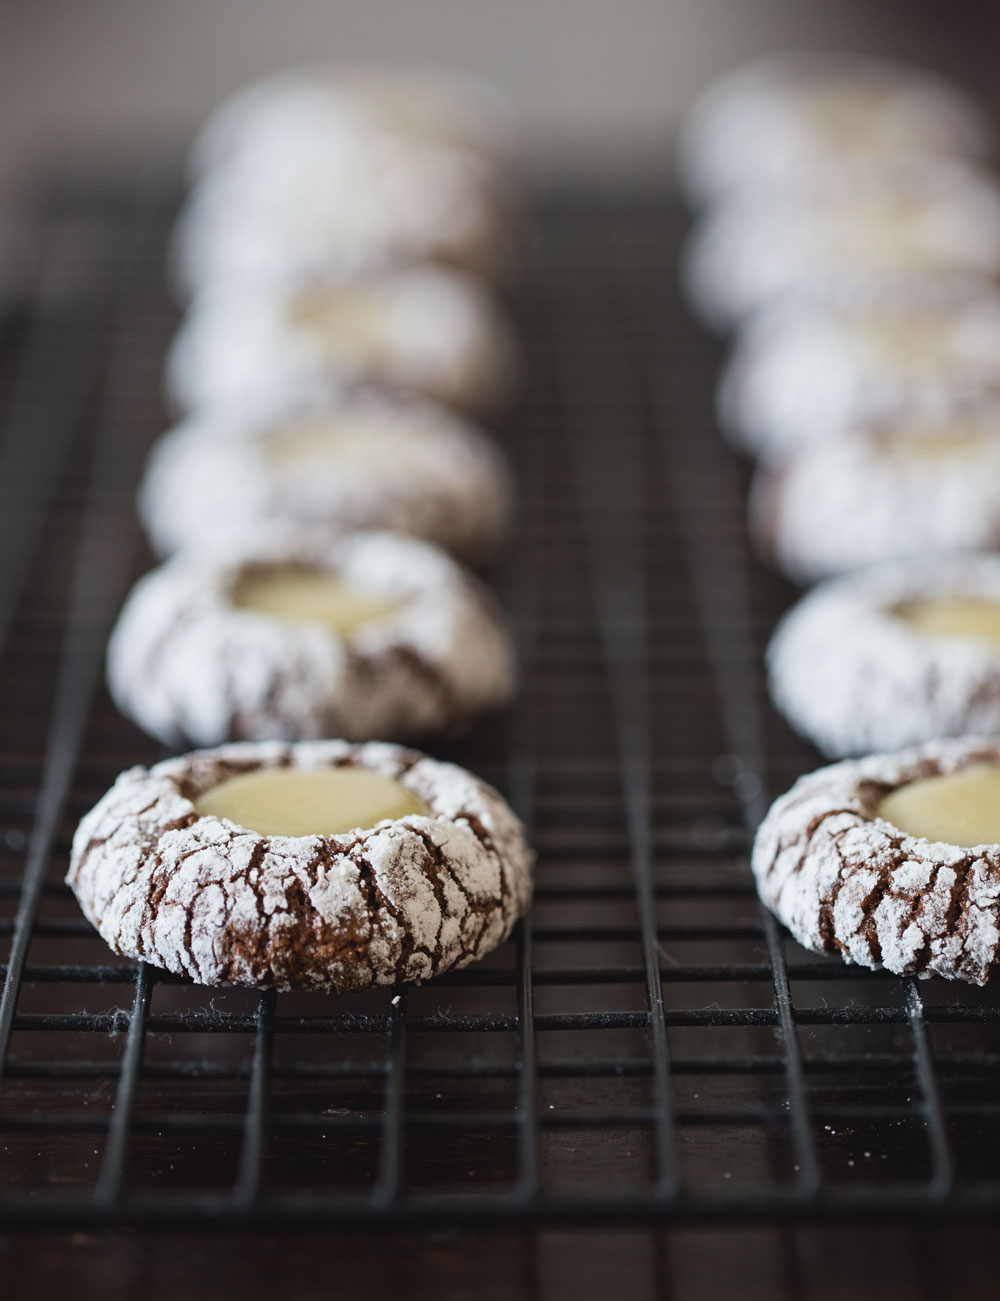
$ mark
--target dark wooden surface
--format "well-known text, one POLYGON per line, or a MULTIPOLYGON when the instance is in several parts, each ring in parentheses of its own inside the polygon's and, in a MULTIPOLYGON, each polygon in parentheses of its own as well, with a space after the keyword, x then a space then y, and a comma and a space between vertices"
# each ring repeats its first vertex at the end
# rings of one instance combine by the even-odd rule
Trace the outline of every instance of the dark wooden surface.
POLYGON ((550 1231, 422 1237, 389 1235, 188 1236, 136 1234, 0 1237, 0 1272, 3 1295, 13 1301, 66 1297, 79 1301, 275 1301, 364 1301, 674 1301, 777 1301, 952 1301, 996 1301, 996 1228, 915 1230, 906 1228, 729 1229, 550 1231))

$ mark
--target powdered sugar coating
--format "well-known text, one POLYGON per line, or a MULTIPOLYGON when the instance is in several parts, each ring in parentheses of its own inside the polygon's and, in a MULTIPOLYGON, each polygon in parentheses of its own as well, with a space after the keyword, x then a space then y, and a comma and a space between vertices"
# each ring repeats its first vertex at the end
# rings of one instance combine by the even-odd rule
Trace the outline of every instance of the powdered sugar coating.
POLYGON ((181 548, 224 545, 275 523, 308 546, 329 543, 352 529, 387 528, 435 542, 469 562, 480 563, 493 556, 508 529, 515 496, 510 474, 497 447, 476 429, 441 409, 411 400, 397 401, 372 393, 338 393, 323 389, 262 403, 230 404, 196 413, 156 442, 139 493, 139 512, 155 549, 163 556, 181 548), (278 461, 269 454, 287 430, 327 420, 332 429, 365 436, 364 445, 386 449, 369 460, 348 456, 326 463, 308 459, 299 464, 278 461))
POLYGON ((252 160, 207 176, 193 189, 175 229, 170 256, 172 279, 184 300, 218 283, 233 288, 280 292, 313 279, 338 279, 424 262, 438 262, 494 278, 509 260, 516 221, 514 196, 482 158, 469 150, 432 142, 413 142, 386 135, 349 136, 336 143, 324 139, 311 149, 306 137, 283 143, 279 148, 253 150, 252 160))
POLYGON ((204 984, 353 991, 403 980, 422 980, 476 960, 505 940, 530 899, 532 856, 517 818, 496 791, 464 770, 388 744, 325 741, 227 746, 128 770, 78 825, 67 879, 88 918, 115 952, 143 960, 204 984), (344 765, 364 767, 399 781, 423 801, 427 811, 336 836, 265 837, 216 816, 199 816, 192 800, 237 773, 268 767, 328 768, 344 765))
POLYGON ((940 976, 984 985, 1000 957, 1000 844, 961 848, 910 836, 875 815, 875 810, 888 792, 911 781, 954 772, 978 763, 1000 763, 1000 744, 981 738, 962 738, 840 763, 805 776, 774 803, 757 832, 751 862, 761 898, 804 946, 817 952, 840 955, 847 962, 904 975, 940 976))
POLYGON ((740 336, 720 382, 718 404, 721 429, 735 447, 771 461, 808 444, 825 441, 832 434, 861 425, 892 422, 897 428, 970 412, 990 422, 1000 406, 1000 296, 992 286, 982 285, 973 294, 959 293, 948 301, 905 308, 822 308, 799 304, 765 313, 740 336), (893 346, 903 331, 923 331, 927 346, 893 346))
POLYGON ((822 445, 808 446, 776 466, 760 469, 751 488, 750 529, 762 554, 795 581, 805 583, 881 561, 936 552, 993 550, 1000 545, 1000 437, 975 437, 952 454, 935 455, 911 451, 914 440, 868 430, 845 434, 822 445))
POLYGON ((505 398, 514 379, 514 344, 495 303, 474 279, 456 271, 426 266, 328 284, 309 282, 269 292, 215 285, 196 296, 167 356, 166 382, 169 399, 182 411, 226 403, 269 402, 304 391, 323 381, 374 385, 427 397, 466 411, 482 411, 505 398), (303 299, 340 289, 364 298, 368 318, 363 331, 326 340, 293 319, 303 299))
POLYGON ((357 740, 378 736, 405 737, 461 728, 479 711, 502 704, 512 693, 515 675, 512 645, 486 590, 438 550, 415 540, 386 533, 358 533, 333 544, 308 546, 283 535, 266 534, 211 552, 181 554, 140 580, 124 606, 108 649, 108 684, 118 707, 149 733, 171 745, 212 745, 227 740, 319 738, 336 734, 357 740), (263 565, 306 565, 330 572, 359 591, 401 602, 393 613, 361 625, 346 639, 321 625, 282 619, 234 605, 230 595, 241 574, 263 565))
POLYGON ((498 166, 505 166, 513 150, 513 130, 510 106, 492 84, 454 71, 400 67, 341 67, 319 64, 284 70, 239 90, 215 110, 200 132, 191 153, 190 172, 196 177, 240 165, 252 170, 267 184, 257 160, 303 149, 310 158, 323 151, 337 151, 345 141, 356 142, 382 136, 414 144, 435 143, 463 148, 498 166))
POLYGON ((762 310, 786 301, 835 306, 907 307, 942 301, 975 288, 978 280, 1000 272, 1000 190, 993 179, 956 164, 926 163, 893 171, 894 183, 869 181, 868 173, 839 175, 837 181, 792 195, 754 192, 719 207, 695 227, 682 251, 681 274, 689 302, 710 327, 724 330, 762 310))
POLYGON ((989 153, 990 135, 983 113, 960 90, 923 69, 860 56, 802 52, 776 55, 750 63, 718 79, 697 100, 686 117, 680 137, 679 175, 686 194, 696 203, 717 199, 745 190, 796 186, 804 177, 862 159, 878 164, 892 160, 898 153, 915 151, 942 156, 981 158, 989 153))
POLYGON ((934 635, 913 626, 894 612, 911 602, 973 596, 1000 604, 1000 557, 952 554, 900 562, 825 582, 812 590, 781 620, 766 652, 772 699, 794 727, 831 757, 894 749, 941 737, 1000 733, 1000 646, 974 637, 934 635))

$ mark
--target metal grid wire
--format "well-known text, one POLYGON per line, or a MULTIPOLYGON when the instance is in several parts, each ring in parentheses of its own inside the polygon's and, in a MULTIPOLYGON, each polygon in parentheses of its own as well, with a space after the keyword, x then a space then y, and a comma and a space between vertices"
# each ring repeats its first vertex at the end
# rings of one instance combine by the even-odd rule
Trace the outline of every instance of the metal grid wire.
POLYGON ((822 1220, 993 1215, 1000 1209, 999 1013, 989 993, 856 971, 800 950, 757 903, 747 869, 748 840, 768 800, 817 759, 769 711, 760 670, 761 646, 792 592, 749 557, 742 524, 747 471, 718 445, 709 414, 715 351, 686 319, 673 287, 676 246, 684 220, 669 196, 563 194, 542 202, 534 257, 510 295, 530 365, 525 401, 500 432, 521 480, 523 507, 518 543, 494 578, 518 628, 525 684, 513 711, 444 753, 496 782, 516 804, 539 851, 536 907, 513 941, 479 965, 419 987, 347 997, 205 989, 113 956, 85 923, 63 882, 72 827, 123 767, 161 754, 115 712, 102 687, 103 644, 127 587, 149 563, 131 509, 145 448, 162 427, 158 367, 175 318, 162 288, 163 245, 173 203, 164 186, 140 177, 119 188, 65 184, 39 207, 33 289, 2 318, 0 470, 0 961, 0 1226, 412 1226, 822 1220))

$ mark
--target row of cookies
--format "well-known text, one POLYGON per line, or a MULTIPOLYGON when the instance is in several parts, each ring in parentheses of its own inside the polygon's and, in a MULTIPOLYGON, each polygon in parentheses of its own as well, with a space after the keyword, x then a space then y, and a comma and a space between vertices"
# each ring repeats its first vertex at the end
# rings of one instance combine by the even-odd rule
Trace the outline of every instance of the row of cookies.
POLYGON ((739 327, 719 384, 720 427, 734 445, 761 460, 751 502, 751 528, 763 553, 795 581, 809 582, 865 563, 947 547, 991 547, 1000 533, 1000 502, 983 489, 994 469, 1000 387, 1000 181, 982 166, 990 135, 982 115, 958 90, 923 72, 877 62, 828 56, 767 61, 726 78, 692 111, 681 150, 688 190, 710 200, 685 250, 683 268, 690 299, 705 320, 739 327))
POLYGON ((985 640, 991 617, 990 559, 973 562, 964 553, 994 550, 1000 540, 1000 252, 1000 182, 982 167, 990 136, 984 118, 958 90, 922 72, 869 61, 828 57, 772 60, 734 74, 707 93, 689 117, 682 154, 687 190, 706 197, 710 208, 691 237, 686 256, 687 283, 705 315, 705 276, 734 291, 725 319, 742 321, 718 387, 719 424, 732 444, 759 460, 751 492, 750 527, 761 554, 797 583, 823 582, 784 621, 769 650, 773 697, 795 725, 829 754, 842 755, 995 726, 996 705, 982 684, 992 652, 985 640), (864 661, 876 611, 882 610, 879 645, 885 672, 874 676, 864 661), (715 267, 707 253, 725 228, 741 246, 735 263, 720 246, 715 267), (736 263, 766 279, 765 266, 782 268, 750 293, 736 263), (964 627, 973 637, 952 644, 944 634, 964 627), (853 577, 853 571, 881 564, 890 567, 853 577), (957 656, 971 661, 958 674, 957 656), (887 691, 887 672, 899 689, 887 691))
POLYGON ((471 420, 506 397, 514 366, 514 346, 491 289, 517 241, 512 153, 503 111, 487 88, 442 76, 304 70, 278 76, 238 94, 213 115, 195 143, 190 165, 192 186, 171 242, 172 281, 188 310, 167 359, 167 396, 185 415, 154 447, 139 495, 140 516, 164 565, 140 583, 124 611, 109 648, 109 682, 119 707, 170 745, 265 739, 408 737, 452 729, 509 697, 515 676, 510 642, 490 595, 461 565, 488 563, 508 531, 513 507, 512 482, 499 448, 471 420))
POLYGON ((190 158, 192 189, 176 229, 171 258, 174 286, 188 313, 168 360, 168 391, 182 410, 233 400, 268 399, 293 387, 338 380, 416 393, 472 415, 483 414, 505 395, 515 359, 508 332, 487 287, 502 275, 518 242, 520 226, 509 121, 502 104, 487 86, 452 75, 394 71, 343 72, 320 68, 292 71, 261 82, 226 101, 204 127, 190 158))
POLYGON ((793 725, 830 756, 872 754, 809 774, 775 803, 756 835, 752 863, 761 896, 805 946, 872 967, 985 983, 1000 955, 1000 744, 971 734, 1000 732, 1000 555, 1000 518, 1000 184, 983 166, 991 136, 982 115, 959 90, 925 73, 873 61, 823 56, 774 59, 726 78, 693 110, 683 137, 682 174, 688 193, 708 206, 684 253, 683 278, 694 307, 713 327, 740 327, 718 387, 719 422, 730 443, 759 460, 750 503, 750 529, 764 557, 798 583, 820 582, 781 622, 767 651, 772 696, 793 725))
POLYGON ((319 69, 280 75, 232 98, 204 127, 191 158, 192 189, 173 238, 170 279, 187 312, 167 360, 167 393, 183 419, 154 446, 139 494, 139 513, 162 564, 143 578, 127 600, 108 646, 108 682, 120 710, 169 746, 214 746, 124 774, 77 828, 68 879, 85 912, 114 950, 206 983, 353 990, 424 978, 467 964, 504 940, 531 897, 531 854, 516 816, 496 792, 470 773, 394 744, 396 739, 452 731, 510 698, 516 677, 512 641, 491 592, 465 565, 489 562, 510 527, 512 480, 498 447, 470 421, 505 398, 514 370, 514 349, 491 288, 517 238, 516 194, 505 115, 489 91, 458 79, 422 74, 341 74, 319 69))

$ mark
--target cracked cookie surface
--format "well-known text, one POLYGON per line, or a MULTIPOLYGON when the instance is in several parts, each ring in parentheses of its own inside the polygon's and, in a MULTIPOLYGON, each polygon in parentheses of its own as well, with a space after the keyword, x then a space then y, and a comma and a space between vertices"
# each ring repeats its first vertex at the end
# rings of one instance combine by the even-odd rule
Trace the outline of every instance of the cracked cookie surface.
POLYGON ((128 770, 78 825, 67 879, 85 914, 113 950, 208 984, 354 991, 404 980, 422 980, 474 961, 504 941, 531 898, 531 856, 520 821, 496 791, 463 769, 387 743, 320 742, 230 745, 128 770), (200 795, 234 776, 266 768, 324 769, 343 766, 361 767, 396 780, 421 801, 427 811, 336 836, 264 836, 214 816, 200 816, 194 802, 200 795))
POLYGON ((903 432, 936 421, 996 424, 1000 363, 1000 295, 989 282, 980 282, 972 292, 953 291, 942 282, 939 297, 930 292, 906 305, 822 306, 796 301, 762 313, 740 335, 721 376, 717 402, 720 425, 728 440, 742 452, 772 463, 807 446, 822 445, 843 432, 886 424, 903 432))
POLYGON ((1000 607, 1000 560, 996 556, 959 554, 916 558, 820 583, 784 616, 769 644, 767 655, 771 696, 792 725, 830 758, 893 749, 947 736, 1000 733, 1000 645, 981 636, 940 635, 922 630, 902 615, 913 602, 974 598, 1000 607))
POLYGON ((1000 957, 1000 843, 964 848, 908 835, 876 814, 883 797, 909 782, 961 771, 976 764, 1000 764, 1000 743, 984 738, 963 738, 839 763, 804 776, 773 804, 756 834, 751 863, 761 898, 805 948, 842 957, 847 962, 904 975, 938 976, 985 985, 1000 957))
POLYGON ((184 548, 214 546, 274 523, 308 541, 329 542, 350 529, 386 528, 434 542, 473 564, 490 559, 507 533, 513 509, 514 487, 505 460, 495 444, 475 427, 432 405, 410 400, 397 402, 377 393, 317 390, 267 403, 241 403, 198 413, 172 429, 155 443, 139 492, 139 512, 156 551, 163 556, 184 548))
POLYGON ((166 364, 166 386, 171 402, 182 412, 223 403, 267 403, 318 384, 371 385, 399 394, 418 395, 465 412, 484 412, 503 402, 511 392, 517 372, 516 347, 505 319, 495 301, 476 278, 456 270, 427 265, 331 281, 309 280, 278 292, 262 292, 238 285, 212 284, 195 298, 169 351, 166 364))
POLYGON ((949 551, 993 551, 1000 545, 1000 440, 984 424, 964 427, 932 424, 901 432, 890 425, 860 429, 802 449, 777 464, 759 468, 751 486, 749 528, 761 555, 793 581, 806 584, 867 565, 949 551))
POLYGON ((142 578, 128 597, 108 646, 108 685, 118 707, 152 735, 171 745, 212 745, 229 740, 407 737, 459 730, 478 713, 507 701, 516 677, 514 652, 501 615, 488 591, 437 548, 394 533, 357 533, 335 542, 306 544, 296 535, 263 532, 257 537, 204 553, 183 552, 142 578), (296 565, 341 581, 396 608, 343 634, 318 622, 287 619, 236 605, 235 592, 246 575, 296 565))

